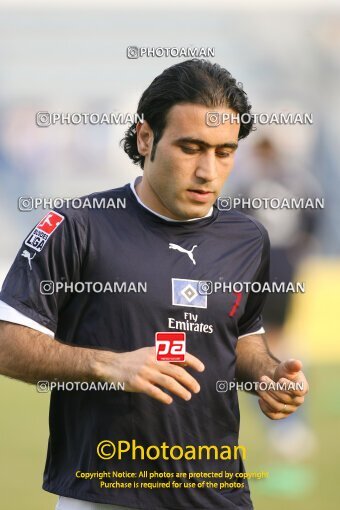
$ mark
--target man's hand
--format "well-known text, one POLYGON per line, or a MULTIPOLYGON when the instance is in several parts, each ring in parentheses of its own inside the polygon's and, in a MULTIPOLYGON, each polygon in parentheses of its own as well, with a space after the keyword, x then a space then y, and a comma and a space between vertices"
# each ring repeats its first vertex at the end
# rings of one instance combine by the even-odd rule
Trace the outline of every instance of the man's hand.
POLYGON ((165 404, 171 404, 174 399, 160 388, 163 388, 187 401, 192 397, 191 393, 197 393, 201 390, 198 382, 182 367, 187 366, 201 372, 205 369, 202 362, 193 355, 186 352, 185 363, 179 364, 156 360, 156 352, 155 347, 145 347, 134 351, 114 354, 114 359, 109 357, 114 353, 105 353, 101 363, 101 379, 109 381, 116 380, 124 383, 126 391, 135 392, 142 392, 159 401, 165 404))
POLYGON ((124 383, 126 391, 144 393, 166 404, 171 404, 173 400, 162 388, 186 400, 190 400, 191 394, 200 392, 200 387, 195 378, 191 376, 184 367, 189 367, 201 373, 205 368, 202 362, 193 355, 186 353, 185 363, 156 362, 156 347, 146 347, 130 352, 118 353, 101 349, 88 348, 65 344, 49 337, 45 334, 24 326, 10 323, 5 321, 0 321, 0 373, 7 376, 33 384, 43 380, 50 381, 54 380, 69 381, 104 381, 116 383, 120 382, 124 383))
POLYGON ((290 382, 299 383, 303 383, 303 389, 279 390, 274 390, 270 389, 265 391, 257 391, 260 397, 259 402, 259 406, 264 414, 271 419, 276 420, 285 418, 297 410, 299 406, 303 404, 305 395, 308 393, 309 385, 302 371, 302 363, 298 360, 291 359, 279 364, 275 370, 273 380, 266 376, 261 376, 260 381, 272 385, 276 383, 288 385, 290 382))

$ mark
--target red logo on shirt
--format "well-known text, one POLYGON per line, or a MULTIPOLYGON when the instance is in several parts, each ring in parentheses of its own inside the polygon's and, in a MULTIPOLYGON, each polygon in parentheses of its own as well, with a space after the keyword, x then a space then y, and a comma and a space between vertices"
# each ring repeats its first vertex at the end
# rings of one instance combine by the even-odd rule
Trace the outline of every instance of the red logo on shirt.
POLYGON ((155 338, 157 361, 185 362, 186 344, 186 332, 156 332, 155 338))
POLYGON ((38 228, 47 234, 51 234, 58 226, 62 221, 63 221, 64 217, 56 212, 52 211, 50 211, 40 222, 37 226, 36 228, 38 228))
POLYGON ((242 299, 242 292, 233 292, 233 293, 236 297, 236 299, 228 315, 230 316, 228 317, 233 317, 235 314, 239 306, 242 299))
POLYGON ((40 253, 50 236, 62 222, 64 220, 64 216, 54 211, 50 211, 49 213, 44 216, 44 217, 35 228, 29 235, 25 241, 26 245, 40 253))

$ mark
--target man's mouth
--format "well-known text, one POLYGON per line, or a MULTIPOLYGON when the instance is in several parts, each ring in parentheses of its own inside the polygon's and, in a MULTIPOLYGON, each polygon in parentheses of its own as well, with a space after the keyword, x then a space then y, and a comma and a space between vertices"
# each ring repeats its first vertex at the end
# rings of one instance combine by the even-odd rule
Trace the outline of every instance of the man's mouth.
POLYGON ((209 190, 199 189, 189 189, 188 192, 191 198, 196 201, 200 202, 204 202, 210 200, 213 195, 213 192, 209 190))

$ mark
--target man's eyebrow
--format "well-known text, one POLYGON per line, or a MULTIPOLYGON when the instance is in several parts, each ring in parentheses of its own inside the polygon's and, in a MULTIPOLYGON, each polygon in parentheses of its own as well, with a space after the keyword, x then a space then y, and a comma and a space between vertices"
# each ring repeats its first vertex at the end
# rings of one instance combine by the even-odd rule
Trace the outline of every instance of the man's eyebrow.
POLYGON ((175 144, 188 143, 196 144, 197 145, 207 148, 224 148, 237 149, 238 145, 238 143, 232 142, 227 142, 223 144, 212 145, 202 140, 190 137, 182 137, 184 138, 179 138, 174 141, 175 144))

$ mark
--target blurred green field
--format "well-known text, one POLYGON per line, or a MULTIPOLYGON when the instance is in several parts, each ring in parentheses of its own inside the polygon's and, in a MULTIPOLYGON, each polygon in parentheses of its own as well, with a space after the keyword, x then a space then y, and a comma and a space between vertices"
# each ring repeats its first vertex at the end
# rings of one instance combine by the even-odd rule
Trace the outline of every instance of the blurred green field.
POLYGON ((283 460, 267 443, 267 420, 270 426, 275 427, 278 422, 274 422, 261 417, 257 405, 249 406, 250 395, 240 395, 241 417, 241 425, 240 444, 246 444, 247 450, 246 471, 269 471, 268 479, 251 482, 252 499, 256 510, 285 510, 292 505, 300 510, 335 510, 339 508, 339 497, 336 490, 337 479, 340 475, 339 457, 340 453, 340 444, 338 437, 340 426, 340 401, 338 391, 340 384, 340 366, 332 365, 310 366, 305 370, 310 386, 310 392, 305 403, 305 414, 308 422, 316 437, 316 448, 313 455, 301 462, 296 462, 293 455, 291 460, 283 460))
MULTIPOLYGON (((340 382, 340 365, 311 366, 308 371, 311 388, 307 410, 310 422, 317 437, 318 447, 312 458, 302 463, 285 462, 268 446, 265 420, 257 406, 256 398, 250 395, 240 395, 241 415, 241 434, 240 443, 247 447, 246 471, 269 471, 269 479, 251 482, 252 496, 256 510, 286 510, 288 505, 293 505, 302 510, 318 510, 323 507, 327 510, 339 509, 338 496, 335 489, 337 477, 340 473, 338 457, 340 453, 340 443, 337 439, 337 434, 340 429, 340 401, 336 390, 340 382)), ((48 394, 37 393, 35 387, 1 377, 1 426, 0 447, 1 457, 0 480, 1 508, 8 510, 43 510, 54 509, 56 497, 42 490, 41 488, 48 434, 48 394)))
POLYGON ((1 414, 0 441, 0 478, 1 508, 8 510, 17 510, 21 509, 34 510, 43 510, 54 509, 58 497, 41 490, 43 472, 48 438, 48 420, 49 394, 37 393, 35 386, 29 385, 0 376, 1 414))

